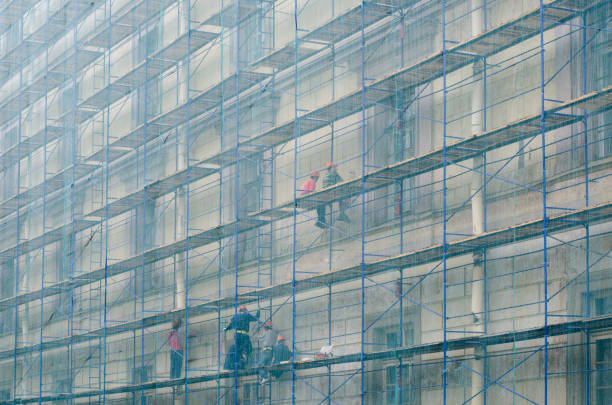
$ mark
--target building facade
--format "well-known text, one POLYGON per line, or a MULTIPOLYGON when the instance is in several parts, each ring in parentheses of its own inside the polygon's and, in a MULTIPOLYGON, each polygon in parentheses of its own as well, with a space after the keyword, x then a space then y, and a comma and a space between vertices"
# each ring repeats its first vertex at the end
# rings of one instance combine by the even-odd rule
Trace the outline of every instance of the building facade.
POLYGON ((612 2, 598 0, 4 0, 0 12, 0 403, 409 404, 611 404, 612 400, 612 2), (244 370, 225 370, 225 358, 237 337, 225 330, 241 304, 284 336, 293 355, 288 362, 270 366, 275 377, 261 384, 257 368, 259 324, 251 323, 252 356, 244 370), (169 330, 178 319, 185 353, 180 378, 170 378, 169 330), (307 180, 316 180, 315 192, 303 192, 307 180), (329 345, 333 356, 318 353, 329 345))

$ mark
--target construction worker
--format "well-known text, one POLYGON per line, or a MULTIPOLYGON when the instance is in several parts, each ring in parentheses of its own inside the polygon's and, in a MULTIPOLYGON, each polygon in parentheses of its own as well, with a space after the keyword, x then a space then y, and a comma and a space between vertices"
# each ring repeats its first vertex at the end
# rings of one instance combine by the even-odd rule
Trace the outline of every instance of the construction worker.
POLYGON ((261 378, 261 384, 265 384, 268 380, 268 374, 264 367, 271 364, 273 357, 273 351, 277 340, 278 332, 272 328, 272 324, 271 321, 267 321, 263 326, 263 330, 259 337, 259 343, 261 350, 258 366, 259 368, 259 374, 261 378))
MULTIPOLYGON (((236 366, 244 359, 248 362, 252 349, 249 333, 249 326, 251 322, 259 322, 259 310, 257 311, 256 316, 251 315, 248 311, 245 305, 240 305, 238 309, 238 313, 233 316, 230 322, 225 329, 224 332, 233 329, 235 330, 235 346, 233 355, 235 363, 239 363, 236 366)), ((232 350, 229 350, 227 356, 229 356, 232 350)))
MULTIPOLYGON (((320 176, 319 172, 315 171, 311 171, 310 178, 303 183, 299 190, 299 196, 304 196, 310 194, 314 192, 316 187, 316 183, 320 176)), ((323 204, 316 207, 318 220, 314 225, 320 228, 325 228, 325 205, 323 204)))
POLYGON ((183 353, 184 355, 183 344, 183 337, 179 330, 181 324, 181 320, 176 320, 172 322, 172 329, 168 335, 167 342, 170 348, 170 379, 180 378, 182 371, 183 353))
MULTIPOLYGON (((323 180, 322 185, 323 188, 331 187, 332 186, 343 181, 342 177, 338 174, 337 169, 337 165, 333 162, 328 162, 326 165, 327 172, 323 180)), ((338 203, 340 214, 338 218, 339 221, 350 222, 350 220, 345 213, 345 211, 348 206, 348 200, 345 199, 338 201, 338 203)), ((325 216, 325 206, 324 208, 323 216, 325 216)), ((333 206, 330 204, 330 208, 333 206)))
POLYGON ((224 369, 229 370, 238 369, 242 369, 246 368, 247 360, 245 353, 238 354, 236 351, 236 345, 232 344, 227 352, 224 364, 224 369))
MULTIPOLYGON (((273 364, 279 364, 279 363, 291 360, 292 354, 291 350, 286 345, 285 337, 279 334, 277 338, 277 343, 273 351, 273 364)), ((284 371, 280 370, 273 370, 272 375, 277 378, 281 377, 284 371)))

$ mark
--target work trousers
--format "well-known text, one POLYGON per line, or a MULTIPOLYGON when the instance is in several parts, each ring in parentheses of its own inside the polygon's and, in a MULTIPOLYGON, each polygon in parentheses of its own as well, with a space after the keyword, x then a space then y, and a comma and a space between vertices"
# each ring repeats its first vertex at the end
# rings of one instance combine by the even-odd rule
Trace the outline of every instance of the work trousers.
POLYGON ((248 362, 252 349, 252 346, 251 341, 249 335, 242 333, 237 333, 236 336, 236 342, 237 350, 240 356, 243 352, 246 356, 248 362))
POLYGON ((248 364, 250 355, 252 350, 252 346, 249 335, 243 333, 237 332, 235 336, 235 344, 230 347, 234 350, 229 350, 226 356, 225 367, 227 369, 239 369, 248 364))
MULTIPOLYGON (((328 204, 324 204, 318 207, 317 208, 317 214, 319 222, 326 223, 327 206, 329 205, 330 209, 330 212, 333 211, 333 203, 328 204)), ((340 200, 338 202, 339 216, 342 217, 346 215, 345 212, 349 205, 350 200, 340 200)))
POLYGON ((316 208, 317 214, 317 219, 320 224, 325 224, 326 222, 326 205, 324 204, 322 205, 321 205, 316 208))
POLYGON ((260 358, 258 364, 259 370, 259 374, 262 378, 266 378, 268 373, 267 372, 263 367, 268 366, 271 364, 273 355, 273 351, 271 347, 267 348, 265 348, 261 351, 260 358))
POLYGON ((170 350, 170 363, 171 361, 170 368, 170 378, 173 379, 181 377, 182 369, 183 355, 183 351, 178 351, 170 350))

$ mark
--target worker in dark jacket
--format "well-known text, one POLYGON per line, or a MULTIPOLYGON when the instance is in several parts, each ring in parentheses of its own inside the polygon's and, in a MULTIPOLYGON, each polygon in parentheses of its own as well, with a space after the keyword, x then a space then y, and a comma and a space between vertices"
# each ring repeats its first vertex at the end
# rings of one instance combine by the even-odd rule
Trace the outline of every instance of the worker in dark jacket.
POLYGON ((224 369, 228 370, 241 369, 246 369, 246 361, 247 361, 245 353, 239 354, 236 351, 236 345, 232 344, 227 352, 224 364, 224 369))
MULTIPOLYGON (((232 329, 236 331, 234 346, 235 344, 234 352, 233 354, 235 363, 240 363, 244 358, 248 362, 252 349, 249 333, 249 327, 251 322, 259 322, 259 311, 257 311, 256 316, 251 315, 247 310, 246 305, 240 305, 238 313, 234 315, 224 331, 225 332, 232 329)), ((230 354, 228 351, 228 357, 230 354)))
MULTIPOLYGON (((326 166, 327 172, 323 180, 322 184, 322 188, 330 187, 334 185, 343 181, 342 177, 338 174, 337 169, 337 165, 333 162, 328 162, 326 166)), ((338 221, 351 222, 345 212, 348 207, 349 200, 345 199, 343 200, 339 200, 338 203, 340 213, 338 217, 338 221)), ((332 208, 332 204, 330 204, 330 208, 332 208)), ((323 216, 326 216, 324 211, 323 216)), ((325 205, 323 210, 325 211, 325 205)))
MULTIPOLYGON (((277 343, 273 351, 273 364, 279 364, 279 363, 291 360, 292 356, 291 350, 287 347, 284 336, 280 335, 277 338, 277 343)), ((279 370, 273 370, 272 375, 276 378, 280 378, 285 371, 279 370)))
POLYGON ((259 374, 261 378, 261 384, 265 384, 268 380, 268 374, 264 367, 269 366, 272 362, 273 356, 273 352, 277 340, 278 332, 272 328, 272 324, 271 321, 267 321, 263 326, 263 330, 259 337, 259 343, 261 350, 260 356, 258 364, 259 370, 259 374))

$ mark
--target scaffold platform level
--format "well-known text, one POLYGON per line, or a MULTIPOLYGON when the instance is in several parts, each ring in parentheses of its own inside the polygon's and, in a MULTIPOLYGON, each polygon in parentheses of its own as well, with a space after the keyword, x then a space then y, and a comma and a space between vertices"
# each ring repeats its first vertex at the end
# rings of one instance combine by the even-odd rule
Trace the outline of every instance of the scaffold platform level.
MULTIPOLYGON (((244 232, 283 218, 293 215, 293 207, 297 205, 306 209, 318 206, 322 202, 329 203, 353 196, 362 191, 361 177, 332 186, 296 200, 283 203, 271 209, 252 213, 247 218, 212 227, 189 237, 189 248, 192 249, 231 236, 235 231, 244 232)), ((450 145, 447 150, 456 162, 471 158, 476 154, 509 144, 536 135, 541 128, 541 113, 450 145)), ((213 173, 219 168, 193 166, 146 186, 151 191, 152 195, 145 194, 141 188, 114 201, 109 201, 109 205, 84 215, 87 218, 111 218, 124 212, 147 198, 158 197, 174 190, 188 180, 193 182, 213 173)), ((438 149, 369 173, 364 177, 366 184, 366 192, 391 184, 395 181, 438 169, 443 166, 442 149, 438 149)), ((612 87, 598 92, 594 92, 557 106, 545 113, 545 129, 554 130, 581 120, 581 116, 558 113, 575 108, 589 108, 593 114, 612 108, 612 87)), ((101 269, 78 276, 82 282, 81 286, 98 280, 104 276, 104 271, 108 270, 110 275, 119 274, 134 268, 142 263, 142 257, 137 255, 110 265, 107 269, 101 269)), ((144 254, 146 263, 167 257, 186 247, 187 239, 157 248, 153 248, 144 254)), ((13 305, 0 300, 0 307, 13 305)), ((98 221, 91 221, 90 226, 98 225, 98 221)), ((34 291, 33 298, 38 295, 34 291)))
POLYGON ((584 9, 589 8, 592 4, 592 2, 588 0, 561 0, 558 2, 550 1, 544 3, 545 7, 552 6, 552 5, 560 7, 564 7, 574 9, 584 9))
MULTIPOLYGON (((429 354, 499 345, 506 343, 523 342, 534 340, 540 340, 545 336, 552 337, 587 331, 597 332, 612 327, 612 316, 601 316, 583 320, 579 320, 559 323, 547 326, 501 333, 449 339, 444 342, 436 342, 364 353, 347 354, 321 359, 299 361, 266 367, 267 370, 290 371, 292 367, 296 370, 307 370, 341 364, 357 363, 385 359, 402 359, 425 354, 429 354)), ((44 396, 18 398, 11 402, 0 401, 0 404, 27 403, 57 401, 72 398, 84 398, 102 395, 107 395, 159 389, 219 380, 253 376, 259 373, 257 367, 245 370, 237 371, 224 371, 177 379, 160 380, 138 384, 133 384, 99 390, 91 390, 67 394, 52 394, 44 396)))
POLYGON ((9 258, 28 253, 54 242, 62 240, 67 231, 75 232, 79 232, 92 226, 97 224, 99 222, 89 220, 79 219, 73 223, 65 225, 62 225, 53 229, 44 231, 41 235, 29 238, 1 251, 0 252, 0 258, 9 258))
POLYGON ((353 8, 308 33, 300 40, 305 42, 312 41, 319 41, 325 43, 336 43, 356 32, 354 28, 362 26, 362 6, 364 7, 363 14, 363 25, 367 27, 376 22, 390 15, 398 10, 402 10, 412 3, 414 3, 414 0, 410 0, 392 1, 387 0, 383 1, 364 1, 356 7, 353 8))
MULTIPOLYGON (((97 47, 111 48, 136 31, 139 26, 157 15, 167 7, 176 2, 176 0, 136 0, 127 3, 124 7, 118 10, 111 9, 111 16, 109 24, 105 24, 97 29, 84 40, 85 44, 97 47)), ((108 10, 103 8, 102 11, 107 18, 108 10)))
POLYGON ((23 41, 20 43, 15 43, 13 47, 7 49, 3 52, 0 52, 0 63, 5 63, 9 61, 21 62, 30 60, 31 57, 35 55, 35 51, 39 50, 64 31, 66 24, 71 24, 81 19, 83 16, 92 11, 100 0, 69 0, 60 2, 61 6, 52 8, 53 12, 47 16, 46 23, 38 26, 33 31, 23 33, 23 41))
MULTIPOLYGON (((444 342, 435 342, 391 349, 368 352, 363 354, 359 353, 347 354, 321 359, 300 361, 265 367, 271 371, 290 371, 292 367, 296 370, 306 370, 342 364, 358 363, 362 361, 368 362, 374 360, 407 358, 419 355, 440 353, 445 351, 453 351, 499 345, 506 343, 521 342, 541 339, 545 336, 552 337, 587 331, 597 332, 612 327, 612 316, 601 316, 583 320, 562 322, 548 326, 487 335, 480 335, 451 339, 444 342)), ((256 367, 247 370, 235 371, 225 371, 184 378, 159 380, 138 384, 132 384, 109 388, 102 390, 90 390, 67 394, 59 393, 42 396, 17 398, 13 401, 0 401, 0 404, 27 403, 58 401, 71 398, 75 399, 122 393, 131 393, 139 391, 154 390, 232 378, 254 376, 260 372, 256 367)))
POLYGON ((188 54, 193 52, 214 39, 218 36, 218 32, 210 32, 199 29, 193 29, 188 31, 185 35, 182 35, 162 50, 151 57, 154 59, 169 60, 175 62, 177 62, 182 59, 188 54))
POLYGON ((8 199, 0 203, 0 215, 4 217, 17 210, 41 198, 43 194, 53 193, 74 183, 73 178, 79 178, 100 166, 91 164, 78 163, 70 165, 56 173, 50 175, 45 181, 27 189, 8 199))
POLYGON ((224 2, 222 3, 222 9, 218 12, 204 21, 201 25, 209 25, 221 27, 235 27, 238 23, 257 10, 258 0, 240 0, 239 2, 235 1, 228 4, 224 2))
POLYGON ((136 88, 144 84, 147 79, 157 75, 173 66, 173 63, 169 61, 144 61, 124 75, 115 79, 107 86, 96 92, 80 103, 79 108, 94 109, 100 111, 104 109, 108 104, 112 104, 124 97, 136 88))
POLYGON ((75 71, 78 71, 91 64, 103 54, 102 50, 92 47, 81 47, 79 48, 72 48, 65 53, 63 57, 56 62, 52 63, 48 68, 49 72, 60 74, 68 76, 73 75, 75 71))
POLYGON ((7 121, 12 119, 19 114, 30 104, 40 99, 50 90, 64 84, 66 76, 72 75, 74 71, 81 69, 92 63, 102 55, 101 50, 90 47, 83 47, 81 48, 71 48, 64 53, 61 58, 52 61, 46 70, 39 73, 38 75, 22 84, 20 90, 10 94, 8 98, 0 105, 0 117, 7 121))
MULTIPOLYGON (((300 61, 318 52, 329 44, 335 44, 359 31, 361 26, 362 3, 342 13, 331 18, 328 22, 317 28, 308 32, 300 37, 299 42, 306 45, 299 45, 296 54, 295 43, 292 42, 279 49, 274 51, 268 55, 264 56, 254 63, 255 66, 263 66, 281 70, 285 69, 294 63, 294 56, 300 61)), ((368 11, 365 15, 364 25, 369 26, 392 14, 395 9, 405 7, 405 5, 392 4, 388 2, 367 1, 363 2, 368 11)), ((409 3, 409 1, 405 1, 402 3, 409 3)))
POLYGON ((174 191, 182 185, 190 181, 195 181, 216 172, 219 168, 209 168, 196 166, 192 166, 188 168, 161 179, 155 181, 149 184, 144 189, 139 189, 122 197, 112 200, 104 207, 85 215, 89 217, 111 218, 131 209, 138 204, 141 204, 145 198, 157 198, 161 196, 174 191))
MULTIPOLYGON (((458 239, 448 243, 435 245, 396 256, 309 276, 264 288, 252 290, 233 297, 226 297, 208 302, 191 306, 187 309, 191 316, 217 311, 220 307, 231 308, 240 304, 252 302, 265 298, 282 297, 357 279, 363 276, 369 277, 384 272, 408 268, 424 264, 439 262, 444 256, 448 258, 472 253, 487 248, 500 246, 546 235, 589 225, 593 225, 612 217, 612 201, 599 205, 580 209, 542 219, 534 220, 505 228, 466 238, 458 239)), ((43 343, 4 351, 0 351, 0 359, 18 356, 34 351, 48 350, 62 346, 70 342, 84 342, 102 335, 109 336, 146 327, 152 327, 184 315, 184 310, 175 310, 152 315, 145 318, 118 324, 79 335, 74 335, 55 340, 49 340, 43 343)), ((133 268, 142 262, 142 256, 137 256, 88 274, 88 279, 74 278, 69 286, 75 288, 93 281, 104 279, 104 269, 108 272, 108 278, 128 268, 133 268)), ((166 253, 174 249, 177 244, 169 244, 165 249, 166 253)), ((9 301, 2 300, 0 307, 9 306, 9 301)), ((50 292, 59 290, 58 286, 53 286, 50 292)), ((11 302, 20 299, 11 297, 11 302)), ((40 297, 42 293, 34 293, 40 297)))
POLYGON ((18 142, 0 153, 0 170, 3 170, 7 168, 16 160, 22 159, 45 144, 45 142, 51 142, 64 134, 64 127, 50 120, 49 120, 46 126, 32 135, 24 138, 21 142, 18 142))
MULTIPOLYGON (((376 81, 366 88, 367 108, 393 95, 398 91, 430 81, 442 75, 443 51, 435 54, 376 81)), ((151 119, 148 124, 143 124, 113 142, 109 147, 120 147, 135 148, 157 137, 188 119, 186 110, 190 110, 189 118, 193 118, 203 113, 187 103, 151 119)), ((299 125, 298 134, 302 135, 325 126, 332 120, 336 120, 358 111, 361 107, 361 89, 316 110, 304 114, 298 118, 299 125)), ((484 41, 488 38, 489 33, 494 33, 520 25, 523 21, 532 19, 539 15, 539 9, 527 13, 509 22, 503 24, 452 48, 446 55, 446 71, 453 71, 474 62, 475 58, 464 53, 452 53, 452 51, 465 51, 465 48, 484 41)), ((243 153, 247 151, 247 144, 257 145, 256 152, 261 147, 269 147, 285 142, 293 137, 295 121, 292 120, 243 141, 240 146, 243 153)), ((208 164, 226 165, 235 160, 236 153, 234 148, 229 148, 204 162, 208 164)), ((495 52, 499 52, 513 45, 516 37, 512 36, 495 44, 495 52)), ((571 18, 577 14, 570 10, 558 10, 564 18, 553 21, 548 29, 571 18)), ((251 77, 247 72, 241 72, 239 76, 247 75, 245 83, 264 78, 267 74, 253 73, 251 77)), ((104 162, 104 148, 84 161, 104 162)), ((195 98, 195 102, 206 99, 206 92, 195 98)), ((93 110, 86 109, 82 116, 93 116, 93 110)), ((538 31, 529 32, 523 39, 535 35, 538 31)), ((598 3, 593 3, 589 7, 595 7, 598 3)), ((119 153, 111 156, 120 156, 123 154, 119 153)), ((554 0, 551 5, 556 4, 554 0)))
POLYGON ((43 97, 47 90, 47 86, 54 87, 63 81, 64 77, 63 75, 51 72, 47 75, 41 75, 38 79, 25 84, 21 87, 20 91, 12 92, 4 103, 0 107, 0 117, 7 121, 9 121, 19 114, 22 109, 43 97))
MULTIPOLYGON (((441 148, 371 172, 364 177, 366 192, 390 185, 399 180, 403 179, 441 168, 444 164, 443 154, 446 153, 447 165, 472 158, 488 151, 535 136, 541 133, 543 124, 546 130, 550 131, 576 123, 584 119, 582 114, 572 114, 570 109, 585 109, 590 114, 597 114, 612 108, 612 86, 608 88, 582 96, 545 111, 543 123, 542 121, 542 114, 537 114, 469 138, 449 144, 445 151, 441 148)), ((295 201, 288 201, 273 208, 250 214, 261 219, 280 219, 292 215, 294 204, 304 208, 314 208, 323 203, 328 203, 360 194, 363 190, 361 177, 340 183, 326 189, 322 189, 306 196, 300 197, 295 201)))
POLYGON ((0 29, 4 32, 7 28, 16 23, 18 19, 22 16, 25 11, 27 10, 37 2, 37 0, 7 0, 0 8, 0 29))
POLYGON ((143 61, 123 75, 119 77, 111 77, 111 83, 93 94, 80 104, 81 109, 97 111, 104 109, 107 105, 112 104, 124 97, 135 89, 141 86, 148 80, 175 66, 178 61, 183 59, 188 54, 201 47, 216 38, 219 34, 193 29, 180 36, 173 42, 153 53, 147 60, 143 61), (189 49, 186 47, 189 41, 189 49))
MULTIPOLYGON (((597 329, 597 325, 604 327, 612 326, 612 317, 604 317, 556 324, 530 330, 481 336, 477 335, 430 344, 371 353, 372 359, 378 358, 413 355, 419 353, 430 353, 441 352, 444 345, 447 351, 464 349, 470 347, 508 343, 512 341, 534 339, 544 336, 550 336, 597 329)), ((454 256, 468 253, 481 249, 485 246, 492 247, 540 236, 544 234, 544 220, 540 219, 508 228, 487 233, 447 244, 447 255, 454 256)), ((0 359, 19 355, 31 351, 51 350, 69 343, 73 344, 104 336, 132 331, 175 319, 183 311, 173 311, 163 314, 157 314, 151 317, 109 327, 81 335, 75 335, 57 340, 50 340, 38 345, 0 352, 0 359)), ((328 285, 352 280, 362 277, 362 266, 358 265, 307 278, 294 282, 284 283, 245 294, 249 298, 239 303, 244 303, 264 297, 273 297, 284 296, 328 285)), ((546 218, 547 233, 553 233, 588 224, 594 224, 612 217, 612 202, 546 218)), ((367 264, 364 270, 366 276, 400 268, 404 268, 442 260, 444 245, 440 245, 367 264)), ((295 369, 319 367, 324 365, 359 361, 360 353, 343 357, 294 363, 295 369)), ((234 376, 234 371, 187 378, 189 384, 204 378, 202 381, 234 376)), ((205 312, 218 310, 214 303, 207 303, 188 308, 192 316, 205 312)), ((144 390, 144 387, 159 388, 159 383, 146 383, 137 385, 144 390)), ((237 304, 235 299, 223 300, 229 308, 237 304)), ((131 385, 116 388, 122 390, 130 390, 131 385)), ((98 394, 92 391, 85 396, 98 394)), ((186 380, 182 379, 178 383, 184 384, 186 380)), ((286 365, 275 366, 284 369, 286 365)), ((173 386, 172 381, 165 382, 173 386)))
MULTIPOLYGON (((489 34, 521 25, 523 21, 539 17, 539 9, 528 13, 521 17, 513 20, 454 47, 446 52, 441 51, 423 60, 380 79, 365 88, 366 96, 366 102, 363 108, 367 108, 379 103, 401 91, 433 80, 443 75, 443 65, 447 72, 459 69, 476 61, 476 57, 462 52, 468 47, 485 42, 489 34)), ((270 147, 288 141, 297 133, 301 136, 312 131, 325 127, 331 122, 338 120, 359 111, 362 107, 362 92, 360 88, 352 93, 315 110, 304 113, 295 119, 277 126, 242 142, 240 148, 250 144, 258 146, 270 147), (295 129, 296 119, 299 125, 295 129)), ((487 55, 500 52, 516 43, 516 36, 502 37, 495 44, 495 49, 490 49, 487 55)), ((559 10, 560 17, 550 22, 549 29, 575 16, 571 10, 559 10)), ((228 148, 221 156, 236 156, 235 148, 228 148)), ((537 34, 539 30, 524 32, 523 40, 537 34)), ((209 159, 210 163, 220 164, 218 157, 209 159)))
POLYGON ((261 85, 265 79, 269 78, 271 74, 264 72, 250 71, 242 69, 238 74, 234 73, 217 84, 207 89, 197 92, 193 97, 191 101, 191 114, 188 116, 192 118, 202 115, 219 115, 213 109, 225 101, 230 100, 234 98, 243 92, 257 85, 261 85))

